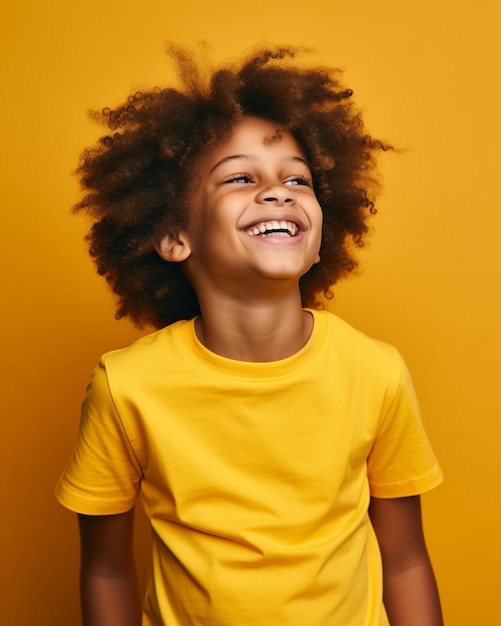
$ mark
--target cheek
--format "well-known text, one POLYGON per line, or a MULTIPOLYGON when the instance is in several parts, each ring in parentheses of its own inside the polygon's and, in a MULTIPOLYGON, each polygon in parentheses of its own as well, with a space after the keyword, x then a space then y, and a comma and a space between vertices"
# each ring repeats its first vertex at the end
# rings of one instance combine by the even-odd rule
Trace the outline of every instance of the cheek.
POLYGON ((322 209, 319 204, 318 207, 316 214, 315 221, 319 232, 318 236, 319 238, 320 243, 321 242, 323 229, 323 213, 322 209))
POLYGON ((317 240, 317 252, 314 263, 316 264, 320 262, 320 257, 319 252, 322 244, 323 232, 323 213, 321 208, 319 205, 318 210, 318 231, 319 229, 317 240))

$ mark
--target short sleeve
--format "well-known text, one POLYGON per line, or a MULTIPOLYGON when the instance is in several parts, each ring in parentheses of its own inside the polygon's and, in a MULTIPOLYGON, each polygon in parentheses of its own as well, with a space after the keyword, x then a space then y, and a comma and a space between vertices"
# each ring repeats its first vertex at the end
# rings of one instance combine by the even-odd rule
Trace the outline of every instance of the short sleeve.
POLYGON ((400 355, 399 375, 393 389, 388 389, 377 434, 368 458, 368 473, 371 495, 381 498, 390 498, 417 495, 432 489, 442 482, 442 473, 423 426, 420 410, 408 370, 400 355))
POLYGON ((101 362, 93 372, 82 407, 79 432, 76 446, 68 464, 56 487, 56 498, 66 507, 76 512, 91 515, 102 515, 123 513, 134 506, 140 487, 142 472, 126 433, 112 397, 104 364, 101 362))

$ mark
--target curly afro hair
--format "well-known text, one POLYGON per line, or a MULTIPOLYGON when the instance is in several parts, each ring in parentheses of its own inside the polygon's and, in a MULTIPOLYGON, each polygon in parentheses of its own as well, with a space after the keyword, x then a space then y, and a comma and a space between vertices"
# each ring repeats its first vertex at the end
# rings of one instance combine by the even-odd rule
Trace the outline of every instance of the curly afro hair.
POLYGON ((118 298, 117 318, 128 317, 138 326, 150 325, 159 328, 178 320, 191 318, 200 312, 196 296, 180 265, 163 261, 156 251, 156 245, 170 229, 176 230, 186 225, 190 175, 198 157, 230 133, 233 126, 245 116, 260 117, 277 123, 281 129, 292 134, 304 150, 312 170, 314 187, 324 215, 321 262, 313 266, 300 280, 303 307, 322 307, 322 297, 332 298, 331 288, 336 281, 356 269, 355 249, 363 245, 369 216, 374 212, 374 197, 378 187, 375 166, 375 154, 390 147, 366 134, 360 114, 351 101, 352 92, 340 83, 340 70, 322 67, 306 67, 295 59, 301 51, 296 48, 263 49, 253 54, 239 65, 220 68, 211 72, 202 70, 195 57, 182 48, 171 46, 168 52, 176 61, 181 84, 180 88, 159 88, 133 94, 117 109, 106 108, 92 116, 113 131, 84 153, 77 171, 85 194, 74 210, 87 212, 94 220, 88 236, 90 254, 95 260, 99 274, 104 275, 118 298))

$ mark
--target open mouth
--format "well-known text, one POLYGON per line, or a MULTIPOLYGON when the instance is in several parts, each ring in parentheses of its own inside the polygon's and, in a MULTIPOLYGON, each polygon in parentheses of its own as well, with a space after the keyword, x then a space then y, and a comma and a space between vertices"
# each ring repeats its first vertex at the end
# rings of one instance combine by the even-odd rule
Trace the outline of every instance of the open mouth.
POLYGON ((246 230, 247 234, 254 236, 260 236, 264 237, 269 236, 276 236, 293 237, 297 236, 299 232, 299 228, 296 223, 286 220, 272 220, 268 221, 262 222, 253 225, 246 230))

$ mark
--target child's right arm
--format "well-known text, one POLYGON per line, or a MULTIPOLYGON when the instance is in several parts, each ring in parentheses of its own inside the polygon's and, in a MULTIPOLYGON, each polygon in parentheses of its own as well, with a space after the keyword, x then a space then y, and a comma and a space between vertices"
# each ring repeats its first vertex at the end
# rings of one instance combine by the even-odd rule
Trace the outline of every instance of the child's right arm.
POLYGON ((92 516, 78 515, 81 543, 81 568, 80 577, 82 616, 84 626, 141 626, 141 603, 139 598, 133 554, 134 508, 126 513, 115 515, 92 516))

